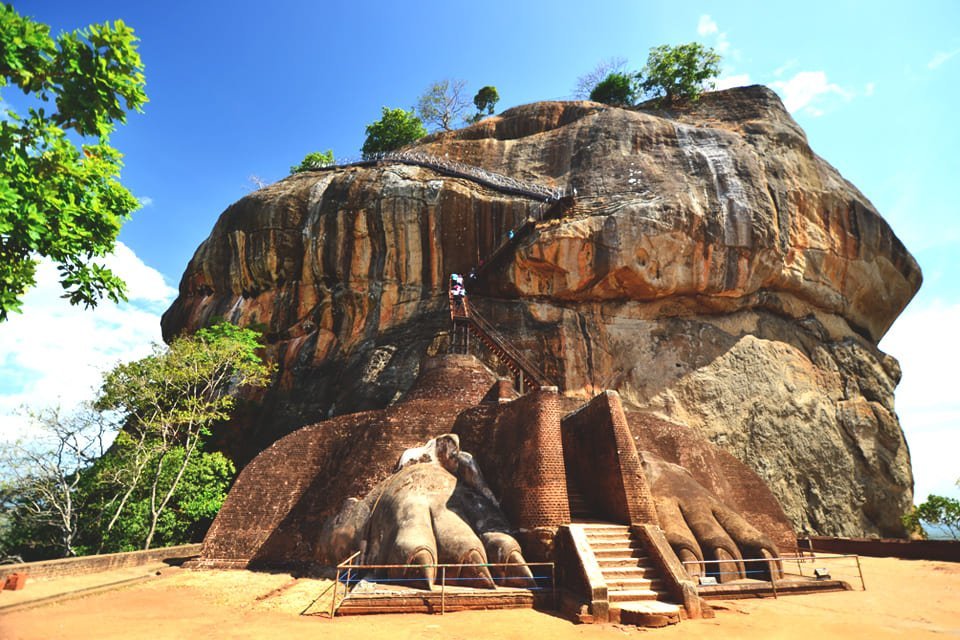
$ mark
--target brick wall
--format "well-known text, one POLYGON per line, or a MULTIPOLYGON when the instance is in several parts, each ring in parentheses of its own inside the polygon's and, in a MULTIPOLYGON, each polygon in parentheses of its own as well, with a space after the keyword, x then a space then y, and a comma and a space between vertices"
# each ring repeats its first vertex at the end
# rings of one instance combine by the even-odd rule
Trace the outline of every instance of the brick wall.
POLYGON ((812 543, 813 551, 879 557, 893 557, 907 559, 918 559, 953 562, 960 562, 960 540, 917 540, 866 538, 845 538, 821 536, 798 539, 798 545, 801 551, 808 551, 812 543))
POLYGON ((504 513, 515 527, 528 530, 540 529, 539 535, 569 521, 570 517, 560 431, 560 399, 554 387, 545 387, 531 392, 510 402, 480 406, 465 411, 458 417, 454 430, 460 436, 462 448, 473 453, 491 488, 500 499, 504 513))
POLYGON ((598 516, 620 523, 658 524, 654 503, 619 396, 615 391, 605 391, 587 404, 562 419, 563 447, 566 465, 571 478, 598 516))
POLYGON ((200 544, 187 544, 176 546, 130 552, 105 554, 5 565, 0 566, 0 583, 10 573, 26 573, 31 579, 44 578, 53 578, 93 573, 165 561, 180 561, 195 556, 200 550, 200 544))
POLYGON ((466 407, 479 403, 497 379, 474 358, 467 356, 446 356, 425 361, 417 382, 404 401, 385 410, 350 414, 301 428, 271 445, 246 466, 238 477, 203 543, 200 566, 283 566, 335 560, 321 557, 315 539, 326 518, 337 511, 346 498, 363 496, 390 474, 402 451, 452 429, 455 416, 466 407))

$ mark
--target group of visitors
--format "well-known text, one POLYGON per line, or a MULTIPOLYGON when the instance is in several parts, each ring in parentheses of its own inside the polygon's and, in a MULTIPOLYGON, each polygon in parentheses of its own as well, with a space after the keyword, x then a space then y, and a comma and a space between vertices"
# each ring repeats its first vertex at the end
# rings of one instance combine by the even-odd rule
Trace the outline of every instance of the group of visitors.
POLYGON ((457 309, 462 308, 466 294, 466 290, 464 284, 464 279, 462 275, 454 272, 451 276, 451 282, 450 291, 457 309))

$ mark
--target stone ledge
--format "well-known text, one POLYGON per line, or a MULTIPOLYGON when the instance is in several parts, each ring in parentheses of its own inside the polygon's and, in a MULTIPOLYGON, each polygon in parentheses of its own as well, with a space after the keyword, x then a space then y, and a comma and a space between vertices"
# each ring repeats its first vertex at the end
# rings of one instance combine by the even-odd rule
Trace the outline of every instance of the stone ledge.
POLYGON ((26 573, 31 579, 58 577, 93 573, 120 568, 137 566, 158 561, 188 559, 200 553, 201 544, 197 543, 139 551, 105 554, 22 563, 0 566, 0 580, 13 573, 26 573))

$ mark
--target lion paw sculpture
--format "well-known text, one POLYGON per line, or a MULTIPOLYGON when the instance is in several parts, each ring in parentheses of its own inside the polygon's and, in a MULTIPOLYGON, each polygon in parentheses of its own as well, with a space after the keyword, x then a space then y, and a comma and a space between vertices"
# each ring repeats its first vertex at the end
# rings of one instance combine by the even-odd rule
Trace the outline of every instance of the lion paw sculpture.
POLYGON ((462 565, 445 569, 446 578, 464 586, 493 588, 497 585, 535 587, 533 577, 496 499, 471 455, 459 449, 459 437, 454 434, 444 434, 419 447, 408 449, 400 458, 393 474, 381 482, 363 499, 351 498, 325 524, 321 532, 321 544, 340 558, 360 549, 363 564, 406 565, 386 570, 388 578, 406 580, 432 590, 437 574, 437 564, 462 565))

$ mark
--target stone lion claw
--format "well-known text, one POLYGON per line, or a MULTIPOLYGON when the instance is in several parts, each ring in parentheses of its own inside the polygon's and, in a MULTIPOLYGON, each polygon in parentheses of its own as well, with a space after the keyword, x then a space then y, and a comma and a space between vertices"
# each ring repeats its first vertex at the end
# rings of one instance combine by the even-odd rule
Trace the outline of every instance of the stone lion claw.
POLYGON ((714 576, 721 583, 744 578, 777 579, 783 575, 776 545, 767 537, 693 478, 689 471, 682 466, 668 462, 647 450, 641 453, 643 466, 652 493, 659 522, 669 542, 691 576, 696 577, 700 575, 714 576))
POLYGON ((337 514, 328 520, 321 531, 321 546, 344 557, 353 550, 363 550, 362 564, 398 565, 385 571, 387 579, 408 582, 430 590, 441 579, 449 585, 494 589, 497 585, 535 587, 534 578, 504 517, 471 456, 459 450, 459 440, 454 434, 445 434, 414 450, 408 450, 398 463, 395 472, 376 486, 364 499, 349 499, 337 514))

